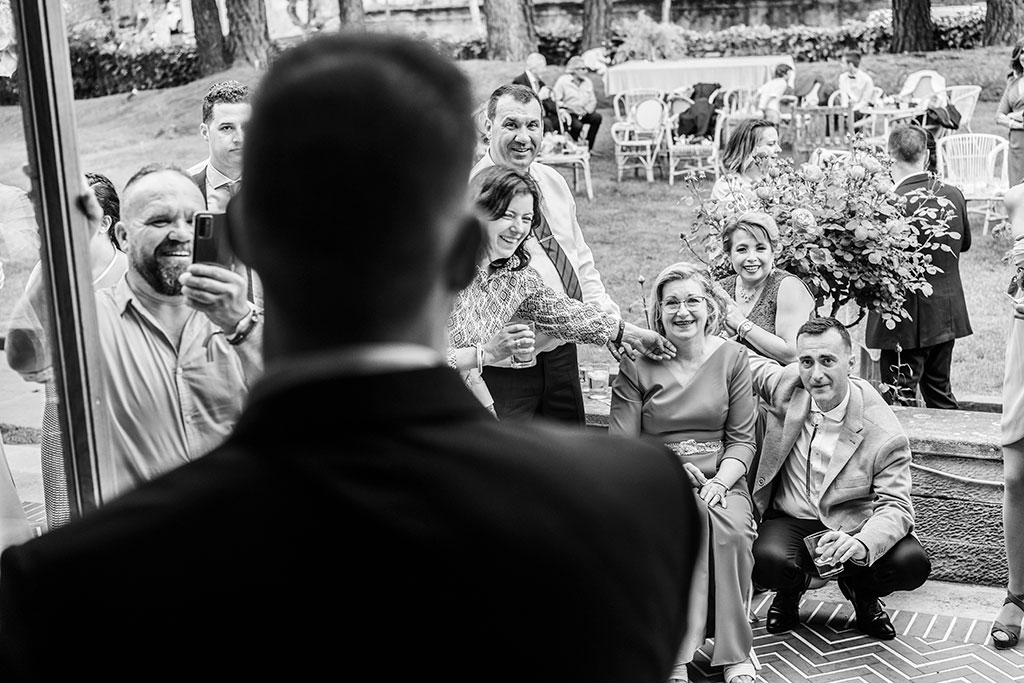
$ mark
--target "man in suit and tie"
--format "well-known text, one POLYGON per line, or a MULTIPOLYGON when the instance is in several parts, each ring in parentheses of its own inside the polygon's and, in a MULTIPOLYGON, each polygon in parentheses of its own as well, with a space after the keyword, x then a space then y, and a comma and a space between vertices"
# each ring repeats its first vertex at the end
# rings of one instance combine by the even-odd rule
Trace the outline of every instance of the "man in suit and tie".
MULTIPOLYGON (((527 172, 537 181, 541 191, 541 211, 543 219, 540 231, 526 241, 532 264, 547 285, 572 297, 596 305, 609 314, 619 316, 619 308, 607 293, 578 221, 574 196, 565 179, 558 171, 537 161, 543 133, 541 102, 536 92, 522 85, 502 85, 494 91, 488 101, 486 126, 489 140, 488 151, 473 168, 471 175, 496 164, 527 172)), ((576 346, 540 333, 536 336, 537 364, 531 368, 513 369, 506 360, 499 365, 484 367, 483 377, 493 398, 496 411, 500 420, 528 420, 541 416, 581 426, 585 426, 585 412, 580 384, 576 346)), ((608 344, 617 359, 619 350, 608 344)))
POLYGON ((676 456, 657 446, 546 425, 504 426, 492 417, 444 362, 446 323, 454 297, 474 277, 483 232, 465 197, 475 143, 471 86, 458 68, 427 44, 396 35, 332 32, 305 41, 277 57, 254 100, 244 165, 246 185, 228 212, 238 256, 261 271, 266 287, 266 374, 251 395, 235 432, 222 447, 62 528, 6 552, 0 561, 0 666, 6 680, 78 677, 246 680, 281 674, 309 681, 332 669, 375 681, 562 681, 662 683, 667 679, 685 628, 689 584, 700 531, 692 494, 676 456), (83 628, 53 628, 77 614, 87 618, 83 628), (302 225, 302 240, 281 226, 302 225))
POLYGON ((189 172, 203 193, 209 211, 224 213, 229 199, 238 191, 241 180, 245 128, 251 115, 250 90, 247 86, 237 81, 230 80, 215 83, 209 88, 203 99, 200 133, 207 142, 209 154, 208 158, 190 168, 189 172))
MULTIPOLYGON (((251 115, 251 93, 249 87, 237 81, 231 80, 215 83, 209 88, 203 99, 200 133, 208 143, 209 157, 190 168, 188 172, 202 192, 208 212, 224 213, 231 198, 237 194, 241 186, 243 152, 246 126, 251 115)), ((263 307, 262 285, 258 276, 252 269, 236 261, 232 269, 247 279, 247 298, 259 308, 263 307)))
POLYGON ((546 59, 542 54, 535 52, 528 55, 524 65, 524 72, 513 79, 512 83, 529 87, 537 93, 543 107, 544 133, 560 133, 562 128, 559 122, 559 116, 558 107, 553 98, 553 92, 540 77, 540 70, 546 67, 546 59))
POLYGON ((927 554, 913 534, 909 442, 893 412, 866 380, 849 376, 853 362, 851 338, 844 325, 833 318, 812 318, 799 329, 797 339, 798 360, 784 367, 755 354, 750 354, 755 393, 766 403, 768 424, 752 492, 757 514, 762 517, 754 548, 754 583, 777 592, 767 615, 766 629, 773 634, 787 631, 799 625, 799 600, 817 571, 803 540, 806 536, 827 530, 817 543, 820 563, 842 565, 838 586, 855 607, 857 628, 867 635, 881 639, 895 638, 895 630, 878 599, 898 590, 912 590, 923 584, 931 571, 927 554))
POLYGON ((896 185, 895 192, 905 198, 905 213, 924 227, 930 223, 946 229, 941 235, 920 234, 919 240, 944 247, 927 251, 938 271, 924 276, 932 291, 910 293, 904 305, 910 317, 899 321, 893 329, 888 329, 876 313, 869 313, 864 343, 870 348, 880 349, 880 371, 882 383, 889 388, 882 394, 890 404, 918 406, 916 395, 919 388, 927 408, 957 410, 959 406, 951 388, 950 371, 955 340, 972 334, 959 268, 959 255, 970 248, 972 240, 965 198, 958 188, 941 182, 926 171, 930 156, 928 143, 931 134, 919 126, 896 126, 889 135, 888 148, 893 162, 892 175, 896 185))

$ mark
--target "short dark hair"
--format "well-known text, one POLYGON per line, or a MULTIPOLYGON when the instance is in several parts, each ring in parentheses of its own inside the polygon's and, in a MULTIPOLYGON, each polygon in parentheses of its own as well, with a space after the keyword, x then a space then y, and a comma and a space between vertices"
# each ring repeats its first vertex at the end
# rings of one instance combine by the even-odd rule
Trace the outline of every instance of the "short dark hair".
POLYGON ((230 233, 242 257, 258 272, 275 315, 291 329, 309 332, 311 344, 326 345, 378 338, 402 320, 421 311, 452 255, 446 237, 467 220, 465 197, 476 143, 471 85, 457 66, 424 42, 393 34, 345 32, 318 35, 284 51, 272 64, 254 94, 243 162, 244 182, 237 199, 229 205, 230 233), (342 292, 345 323, 324 326, 323 312, 338 304, 342 292), (302 173, 281 174, 281 168, 303 169, 302 173), (282 201, 283 197, 301 197, 302 201, 282 201))
POLYGON ((783 63, 776 66, 774 72, 775 77, 780 78, 786 77, 789 72, 794 68, 787 64, 783 63))
POLYGON ((861 62, 862 56, 860 52, 855 50, 849 50, 843 53, 842 58, 846 61, 852 64, 858 68, 861 62))
POLYGON ((510 96, 513 100, 522 104, 527 104, 531 101, 536 101, 539 106, 542 106, 538 95, 531 87, 515 84, 503 84, 493 91, 488 101, 487 108, 487 118, 492 121, 495 119, 497 103, 503 96, 510 96))
POLYGON ((115 234, 115 224, 120 221, 120 198, 111 180, 105 175, 98 173, 86 173, 85 175, 88 183, 92 189, 105 215, 112 219, 107 231, 108 238, 116 248, 121 249, 115 234))
POLYGON ((797 333, 797 338, 803 335, 818 336, 826 333, 830 330, 834 330, 839 334, 848 352, 852 350, 852 341, 849 332, 843 323, 832 317, 813 317, 801 325, 797 333))
MULTIPOLYGON (((485 219, 494 220, 504 215, 513 198, 519 195, 527 195, 532 197, 533 205, 533 219, 531 223, 531 230, 539 229, 542 219, 540 204, 540 190, 535 180, 529 175, 508 167, 492 166, 479 171, 470 181, 470 197, 485 219)), ((518 259, 518 263, 512 270, 520 270, 529 265, 530 258, 524 239, 516 248, 514 254, 518 259)))
POLYGON ((250 102, 251 96, 250 88, 246 85, 234 80, 230 80, 215 83, 210 87, 203 98, 202 111, 203 123, 209 123, 212 118, 214 104, 225 104, 246 103, 250 102))
POLYGON ((926 130, 918 125, 905 124, 894 126, 889 135, 887 145, 889 154, 893 159, 905 163, 920 163, 928 151, 928 134, 926 130))

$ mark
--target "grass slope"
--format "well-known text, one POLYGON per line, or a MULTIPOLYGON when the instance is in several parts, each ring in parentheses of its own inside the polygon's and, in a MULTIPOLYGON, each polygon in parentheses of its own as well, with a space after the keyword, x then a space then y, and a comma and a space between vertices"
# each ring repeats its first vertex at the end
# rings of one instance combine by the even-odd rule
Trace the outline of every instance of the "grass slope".
MULTIPOLYGON (((592 164, 596 196, 594 202, 580 199, 579 216, 610 295, 621 304, 626 318, 640 322, 642 314, 637 276, 642 275, 649 280, 668 263, 691 258, 677 238, 693 212, 679 201, 686 190, 679 184, 670 187, 663 179, 649 185, 641 178, 628 177, 617 183, 610 134, 612 111, 599 78, 594 79, 604 119, 592 164)), ((80 168, 105 173, 120 187, 142 164, 165 160, 187 166, 206 157, 205 143, 198 134, 202 95, 212 82, 230 77, 254 85, 260 74, 242 67, 180 87, 75 102, 80 168)), ((974 248, 963 256, 961 266, 975 335, 957 343, 952 377, 957 394, 999 394, 1009 313, 1001 295, 1008 269, 999 261, 1009 245, 1003 240, 981 235, 978 223, 974 248)), ((995 105, 1010 48, 986 48, 972 51, 892 56, 866 56, 863 66, 873 73, 877 84, 891 92, 914 70, 928 68, 947 74, 949 84, 982 84, 986 89, 974 117, 973 131, 1006 134, 994 125, 995 105)), ((0 182, 26 187, 21 168, 26 160, 20 109, 0 107, 0 130, 6 133, 0 140, 0 182)), ((472 82, 475 101, 483 103, 494 87, 508 82, 522 70, 518 63, 470 61, 459 63, 472 82)), ((8 279, 0 295, 0 330, 32 264, 6 264, 8 279)), ((816 75, 833 77, 840 71, 838 62, 797 64, 798 84, 816 75)), ((585 363, 608 363, 611 357, 601 349, 584 348, 582 355, 585 363)), ((562 69, 550 67, 541 75, 552 85, 562 69)))

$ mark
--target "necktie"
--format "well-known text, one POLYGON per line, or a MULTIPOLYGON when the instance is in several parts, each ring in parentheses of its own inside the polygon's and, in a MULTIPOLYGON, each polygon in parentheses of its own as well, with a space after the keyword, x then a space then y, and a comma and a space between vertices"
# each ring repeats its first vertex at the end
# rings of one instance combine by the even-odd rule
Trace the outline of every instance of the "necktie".
POLYGON ((806 493, 809 502, 813 502, 811 495, 811 460, 813 456, 813 442, 817 434, 820 425, 823 419, 823 413, 816 411, 811 412, 812 431, 808 446, 806 466, 806 475, 805 479, 806 493))
POLYGON ((567 256, 553 235, 546 218, 542 211, 540 225, 536 232, 536 237, 556 268, 568 296, 581 301, 583 300, 582 290, 576 273, 567 256))

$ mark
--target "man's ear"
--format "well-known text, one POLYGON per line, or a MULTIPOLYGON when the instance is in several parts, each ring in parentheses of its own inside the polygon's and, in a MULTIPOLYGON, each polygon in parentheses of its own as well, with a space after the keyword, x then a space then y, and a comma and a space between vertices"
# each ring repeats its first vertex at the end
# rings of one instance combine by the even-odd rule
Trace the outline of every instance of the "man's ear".
POLYGON ((209 128, 208 123, 204 122, 200 124, 200 133, 204 140, 209 140, 209 128))
POLYGON ((455 292, 461 291, 471 283, 475 275, 481 246, 483 238, 483 229, 479 219, 471 214, 464 217, 458 233, 453 241, 452 246, 445 263, 445 280, 450 291, 455 292))
POLYGON ((114 227, 114 233, 118 243, 123 251, 127 244, 127 230, 123 221, 118 221, 114 227))

